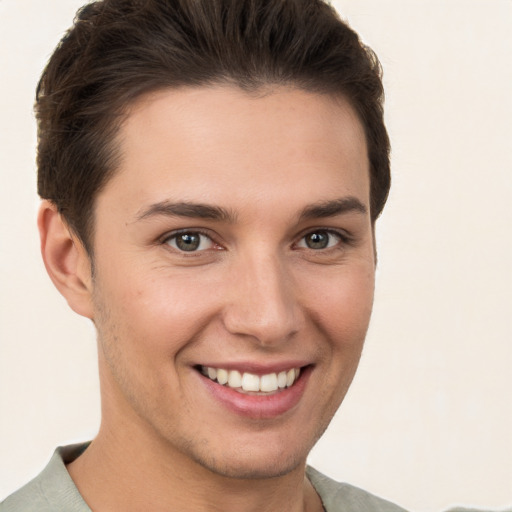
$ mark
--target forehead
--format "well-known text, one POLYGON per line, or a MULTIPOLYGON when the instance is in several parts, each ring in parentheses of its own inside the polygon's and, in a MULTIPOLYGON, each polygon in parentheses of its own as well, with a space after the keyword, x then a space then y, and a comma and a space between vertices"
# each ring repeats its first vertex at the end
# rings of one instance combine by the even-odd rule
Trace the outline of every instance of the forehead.
POLYGON ((285 190, 288 203, 301 202, 307 196, 316 195, 318 199, 329 199, 329 190, 334 196, 355 195, 367 203, 369 192, 369 167, 364 130, 354 110, 346 99, 282 87, 252 95, 232 86, 215 86, 161 91, 141 98, 130 108, 119 134, 121 162, 117 173, 99 197, 131 204, 147 204, 168 199, 210 202, 228 202, 241 206, 250 198, 282 199, 285 190), (112 194, 114 187, 118 193, 112 194))

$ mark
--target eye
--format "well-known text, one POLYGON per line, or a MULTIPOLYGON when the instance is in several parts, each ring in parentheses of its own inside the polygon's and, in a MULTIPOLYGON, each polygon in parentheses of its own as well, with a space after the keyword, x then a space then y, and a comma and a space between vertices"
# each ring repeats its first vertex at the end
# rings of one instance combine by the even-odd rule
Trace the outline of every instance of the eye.
POLYGON ((163 242, 171 247, 179 251, 186 252, 194 252, 206 250, 213 248, 215 245, 211 238, 202 233, 194 231, 183 231, 170 236, 163 242))
POLYGON ((316 250, 328 249, 337 245, 342 241, 342 236, 338 233, 326 230, 318 230, 309 233, 302 237, 297 246, 301 248, 304 248, 316 250))

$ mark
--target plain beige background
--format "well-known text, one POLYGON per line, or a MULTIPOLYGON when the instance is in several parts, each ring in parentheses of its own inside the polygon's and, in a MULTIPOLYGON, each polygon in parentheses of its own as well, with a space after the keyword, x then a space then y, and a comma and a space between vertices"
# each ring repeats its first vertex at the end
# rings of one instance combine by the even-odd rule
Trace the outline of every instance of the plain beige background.
MULTIPOLYGON (((379 265, 375 310, 361 366, 352 389, 330 428, 311 455, 311 463, 334 478, 347 481, 420 512, 436 511, 458 504, 499 509, 512 504, 512 239, 512 0, 338 0, 333 4, 379 55, 385 70, 387 121, 392 140, 394 184, 388 206, 378 225, 379 265)), ((87 322, 73 314, 49 282, 39 257, 35 219, 38 201, 35 192, 35 125, 31 110, 37 76, 82 0, 0 0, 0 496, 0 500, 43 468, 56 445, 92 438, 99 423, 99 406, 93 329, 87 322)))

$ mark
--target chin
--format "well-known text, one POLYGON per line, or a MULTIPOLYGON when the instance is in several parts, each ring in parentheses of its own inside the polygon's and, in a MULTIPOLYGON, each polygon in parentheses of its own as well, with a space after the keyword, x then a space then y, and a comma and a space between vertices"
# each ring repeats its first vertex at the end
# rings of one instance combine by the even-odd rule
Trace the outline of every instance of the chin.
POLYGON ((308 454, 325 429, 324 427, 320 432, 316 432, 315 435, 305 436, 303 432, 290 432, 285 436, 281 435, 273 437, 271 433, 263 430, 252 434, 252 441, 246 437, 237 440, 232 438, 228 443, 224 438, 220 444, 212 440, 205 440, 184 446, 184 455, 206 470, 214 474, 231 479, 268 479, 281 477, 290 473, 299 468, 304 468, 308 454))
POLYGON ((233 479, 258 480, 276 478, 289 474, 299 467, 304 467, 306 457, 298 454, 294 456, 283 458, 281 453, 277 453, 270 457, 266 457, 261 454, 244 453, 230 458, 223 457, 222 459, 207 457, 195 457, 195 461, 210 472, 223 477, 233 479))

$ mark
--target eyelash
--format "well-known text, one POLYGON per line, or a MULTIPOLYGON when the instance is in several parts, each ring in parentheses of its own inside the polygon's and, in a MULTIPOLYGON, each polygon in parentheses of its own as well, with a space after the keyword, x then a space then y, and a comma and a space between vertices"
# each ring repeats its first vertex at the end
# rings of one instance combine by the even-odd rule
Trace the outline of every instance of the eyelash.
MULTIPOLYGON (((345 246, 352 243, 352 238, 345 232, 332 229, 328 228, 314 228, 316 229, 309 230, 302 235, 299 240, 299 243, 304 241, 308 236, 322 234, 327 234, 331 238, 333 237, 337 239, 337 243, 329 247, 315 249, 310 247, 301 247, 301 249, 310 250, 317 252, 340 249, 340 246, 345 246)), ((330 240, 327 241, 330 243, 330 240)))
MULTIPOLYGON (((298 242, 293 245, 297 247, 301 250, 310 250, 314 252, 321 252, 339 249, 339 245, 344 246, 353 244, 353 238, 344 231, 335 230, 330 228, 314 228, 316 229, 311 229, 301 235, 298 242), (298 244, 304 240, 309 235, 313 235, 315 234, 326 234, 330 237, 334 237, 338 239, 337 243, 330 247, 315 249, 308 247, 299 247, 298 244)), ((220 244, 217 244, 211 234, 200 229, 183 229, 166 235, 159 241, 163 245, 168 245, 178 252, 185 255, 192 255, 204 252, 211 249, 211 248, 187 251, 179 248, 170 246, 171 241, 176 241, 180 235, 198 235, 201 237, 206 237, 214 247, 215 246, 221 249, 220 244)))
MULTIPOLYGON (((200 229, 182 229, 166 235, 160 242, 164 245, 169 245, 172 240, 176 241, 180 235, 194 235, 207 238, 211 243, 213 245, 217 245, 212 236, 208 233, 200 229)), ((210 249, 210 248, 198 250, 189 251, 183 250, 177 247, 171 247, 175 250, 183 254, 193 255, 195 253, 200 253, 210 249)))

